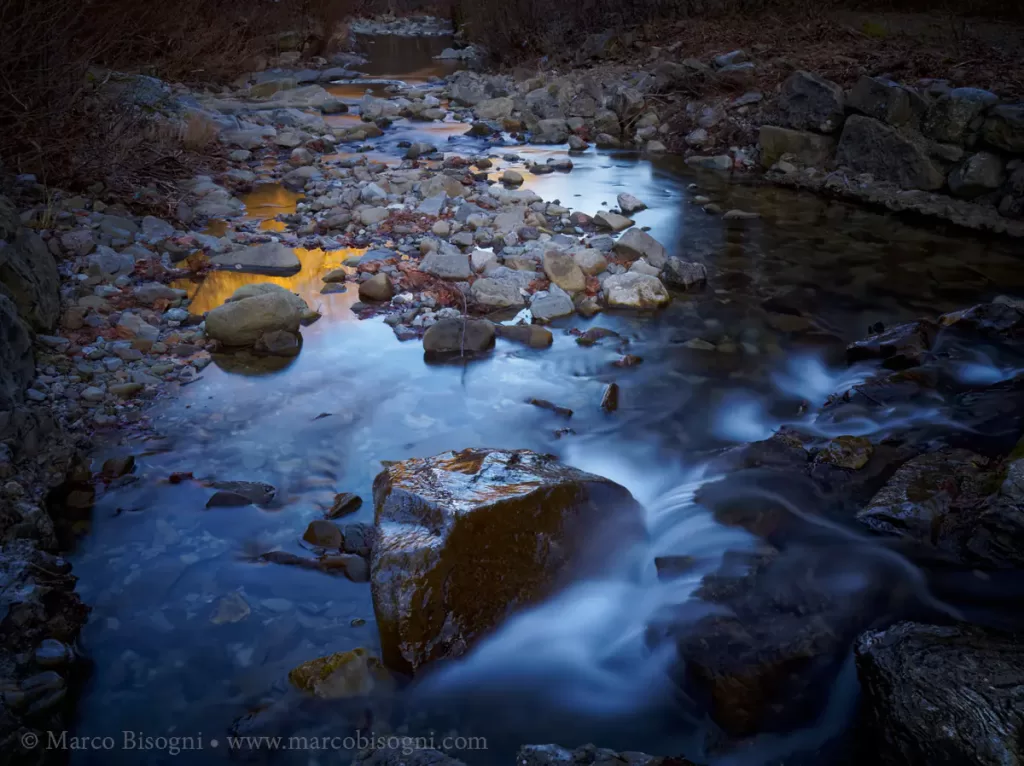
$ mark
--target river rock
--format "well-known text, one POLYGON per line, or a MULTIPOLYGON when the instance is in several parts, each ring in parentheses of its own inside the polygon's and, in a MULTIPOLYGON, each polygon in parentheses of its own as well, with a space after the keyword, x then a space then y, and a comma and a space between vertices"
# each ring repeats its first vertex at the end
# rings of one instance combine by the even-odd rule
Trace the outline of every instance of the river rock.
POLYGON ((550 594, 565 568, 588 570, 612 549, 642 535, 642 510, 625 488, 608 480, 559 463, 554 457, 531 452, 481 449, 446 453, 426 459, 412 459, 388 465, 374 480, 376 542, 372 559, 372 594, 385 664, 402 672, 415 672, 432 661, 463 655, 474 642, 513 612, 550 594))
POLYGON ((390 300, 394 293, 392 284, 387 274, 380 273, 361 283, 360 283, 358 292, 360 300, 378 302, 390 300))
POLYGON ((543 266, 545 273, 551 282, 570 294, 586 290, 586 277, 571 255, 557 251, 549 251, 544 255, 543 266))
POLYGON ((668 304, 671 299, 665 287, 657 277, 631 272, 610 276, 603 284, 607 306, 615 308, 624 308, 645 309, 658 308, 668 304))
POLYGON ((785 154, 791 154, 800 165, 822 168, 832 161, 838 142, 832 137, 806 131, 795 130, 771 125, 764 125, 760 128, 759 137, 760 156, 763 167, 770 168, 785 154))
POLYGON ((630 194, 624 192, 617 195, 617 201, 619 208, 623 214, 628 215, 647 208, 647 204, 636 197, 630 194))
POLYGON ((482 101, 476 105, 474 110, 478 119, 487 121, 496 120, 500 121, 510 116, 514 108, 514 102, 511 98, 505 97, 500 97, 482 101))
POLYGON ((540 349, 551 347, 553 341, 553 335, 549 329, 536 325, 509 325, 497 324, 495 328, 497 336, 505 339, 523 344, 531 348, 540 349))
POLYGON ((551 291, 535 293, 530 302, 530 309, 534 318, 538 321, 545 322, 558 317, 567 316, 575 313, 575 307, 570 296, 556 285, 552 285, 551 291))
POLYGON ((220 268, 260 274, 288 276, 297 273, 301 268, 301 263, 293 249, 279 243, 267 243, 213 256, 210 260, 213 265, 220 268))
POLYGON ((538 122, 530 137, 531 143, 538 144, 561 144, 567 142, 569 135, 569 131, 565 120, 560 118, 553 118, 549 119, 543 119, 538 122))
POLYGON ((883 766, 902 766, 909 764, 971 764, 982 766, 1003 766, 1022 763, 1021 722, 1024 718, 1024 683, 1021 679, 1021 669, 1024 665, 1024 649, 1017 638, 966 626, 937 626, 903 622, 885 630, 866 632, 857 643, 855 653, 857 672, 862 691, 862 718, 857 737, 883 766))
POLYGON ((495 338, 494 324, 484 319, 450 319, 440 320, 428 328, 423 338, 424 351, 427 358, 443 358, 463 354, 477 354, 488 350, 494 346, 495 338))
POLYGON ((638 228, 631 228, 619 237, 612 249, 618 255, 631 260, 642 258, 657 269, 664 267, 668 258, 668 254, 664 246, 650 235, 638 228))
POLYGON ((522 175, 518 172, 510 169, 504 172, 500 179, 502 183, 511 186, 518 186, 522 184, 524 180, 522 175))
POLYGON ((927 320, 920 320, 899 325, 851 344, 847 348, 847 359, 851 362, 873 359, 882 359, 884 366, 890 369, 899 370, 917 366, 922 362, 929 351, 937 331, 936 324, 927 320))
POLYGON ((483 307, 490 308, 517 308, 525 305, 524 299, 520 292, 520 288, 514 283, 494 278, 480 278, 475 281, 471 288, 471 295, 474 302, 483 307))
POLYGON ((599 250, 591 248, 578 250, 572 254, 573 259, 582 272, 586 275, 591 276, 597 275, 606 269, 608 263, 603 253, 599 250))
POLYGON ((370 654, 365 648, 359 648, 308 661, 289 672, 288 677, 290 683, 298 689, 320 699, 330 700, 369 696, 375 692, 390 690, 394 683, 390 673, 384 668, 379 659, 370 654))
POLYGON ((282 290, 228 302, 210 311, 206 317, 206 335, 230 347, 254 346, 265 333, 279 330, 294 334, 298 333, 303 313, 297 306, 296 302, 284 294, 282 290))
POLYGON ((848 95, 846 104, 850 108, 864 115, 893 126, 898 126, 916 123, 920 118, 927 105, 919 95, 899 84, 883 78, 862 76, 848 95))
POLYGON ((610 229, 615 232, 621 231, 633 226, 634 221, 624 216, 612 212, 600 211, 592 218, 596 226, 603 228, 610 229))
POLYGON ((948 178, 950 193, 954 196, 965 199, 973 199, 984 194, 998 190, 1005 182, 1004 166, 1002 158, 992 152, 979 152, 969 156, 954 168, 948 178))
POLYGON ((695 262, 687 262, 676 256, 669 256, 661 272, 660 277, 665 284, 677 289, 688 290, 701 287, 707 283, 707 271, 703 264, 695 262))
POLYGON ((842 88, 837 84, 806 71, 796 71, 783 84, 778 103, 778 107, 785 125, 800 130, 811 130, 822 133, 834 133, 841 127, 844 119, 845 99, 842 88))
POLYGON ((420 270, 443 279, 464 280, 468 279, 473 273, 470 263, 470 258, 464 253, 446 253, 438 251, 433 251, 424 258, 420 265, 420 270))
POLYGON ((983 126, 982 134, 985 141, 992 146, 1005 151, 1016 154, 1024 154, 1024 103, 1006 104, 994 107, 990 110, 983 126))
POLYGON ((275 283, 251 283, 240 286, 224 303, 230 303, 261 295, 272 294, 279 294, 291 303, 300 313, 304 314, 308 312, 309 308, 304 299, 298 295, 275 283))
POLYGON ((964 143, 971 124, 978 117, 990 106, 998 102, 998 97, 990 92, 974 88, 957 88, 936 100, 929 108, 923 122, 922 129, 925 135, 941 143, 956 144, 964 143))
POLYGON ((989 468, 989 460, 966 450, 944 449, 916 457, 901 466, 889 481, 857 515, 857 519, 876 532, 903 537, 935 549, 948 558, 974 566, 1004 568, 1024 566, 1024 460, 1010 460, 1006 466, 989 468))

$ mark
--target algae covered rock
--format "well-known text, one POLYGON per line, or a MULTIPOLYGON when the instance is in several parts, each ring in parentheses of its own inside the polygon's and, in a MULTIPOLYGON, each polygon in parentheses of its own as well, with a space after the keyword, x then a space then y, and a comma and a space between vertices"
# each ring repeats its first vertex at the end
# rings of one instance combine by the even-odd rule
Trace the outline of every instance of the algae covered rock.
POLYGON ((376 541, 372 559, 372 593, 384 662, 393 669, 412 673, 431 661, 463 654, 471 644, 515 610, 553 593, 559 575, 569 567, 575 570, 598 564, 610 550, 643 536, 641 508, 625 488, 609 480, 565 465, 553 457, 524 450, 471 449, 389 464, 374 481, 376 541))
POLYGON ((288 679, 293 686, 320 699, 337 699, 366 696, 376 691, 389 689, 393 683, 393 679, 377 658, 372 655, 365 649, 360 647, 350 651, 337 653, 308 661, 289 672, 288 679))

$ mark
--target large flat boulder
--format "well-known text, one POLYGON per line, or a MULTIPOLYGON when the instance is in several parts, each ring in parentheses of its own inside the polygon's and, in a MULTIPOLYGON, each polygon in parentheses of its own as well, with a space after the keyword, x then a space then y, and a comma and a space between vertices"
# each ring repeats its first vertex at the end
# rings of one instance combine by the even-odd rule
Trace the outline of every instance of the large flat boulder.
POLYGON ((293 249, 279 243, 265 243, 217 255, 210 259, 214 267, 259 274, 288 276, 297 273, 301 268, 301 263, 293 249))
POLYGON ((855 652, 857 671, 862 691, 862 718, 858 738, 876 762, 887 766, 914 764, 975 764, 979 766, 1006 766, 1024 763, 1024 673, 1024 647, 1017 638, 962 626, 934 626, 905 622, 884 630, 865 633, 858 641, 855 652))
POLYGON ((552 593, 558 576, 567 569, 596 564, 614 547, 642 535, 641 508, 622 485, 559 463, 554 457, 523 450, 471 449, 389 464, 374 480, 376 543, 373 551, 371 575, 372 593, 384 662, 393 669, 411 674, 434 660, 459 656, 509 614, 552 593))
POLYGON ((894 183, 905 189, 937 190, 945 184, 945 173, 935 164, 921 145, 894 129, 868 117, 853 115, 847 120, 841 136, 836 156, 837 164, 846 166, 857 173, 870 173, 877 180, 894 183))
POLYGON ((267 333, 282 331, 297 334, 303 314, 295 300, 283 290, 259 294, 239 300, 230 301, 210 311, 206 317, 206 332, 209 337, 229 347, 244 347, 253 346, 267 333))

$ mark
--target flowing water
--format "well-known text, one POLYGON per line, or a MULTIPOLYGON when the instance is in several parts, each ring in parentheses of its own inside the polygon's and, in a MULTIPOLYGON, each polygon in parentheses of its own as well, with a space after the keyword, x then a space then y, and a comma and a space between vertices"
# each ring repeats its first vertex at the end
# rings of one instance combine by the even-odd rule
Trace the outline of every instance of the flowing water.
MULTIPOLYGON (((151 413, 152 435, 103 446, 95 459, 131 452, 137 456, 136 481, 101 494, 73 555, 82 598, 94 608, 82 643, 95 665, 80 706, 77 733, 222 736, 247 711, 261 709, 288 733, 310 724, 346 736, 353 726, 337 709, 289 696, 286 672, 307 659, 377 643, 369 586, 315 572, 254 562, 252 553, 276 548, 303 554, 302 532, 344 490, 367 501, 348 521, 372 521, 371 483, 382 462, 477 446, 540 450, 626 485, 647 508, 650 543, 622 554, 600 580, 579 583, 550 602, 520 614, 471 653, 392 702, 427 721, 491 739, 489 752, 458 754, 472 763, 508 763, 500 748, 541 740, 700 755, 703 715, 675 694, 664 673, 672 657, 646 648, 645 630, 668 606, 684 604, 704 574, 716 569, 726 551, 754 550, 759 542, 741 529, 721 525, 693 499, 696 488, 710 478, 707 455, 730 444, 764 438, 781 424, 799 422, 824 435, 893 431, 942 421, 940 409, 919 408, 835 424, 815 417, 826 396, 871 372, 841 364, 843 346, 871 326, 949 310, 1000 294, 1024 295, 1024 271, 1009 247, 905 225, 894 218, 784 190, 694 173, 672 159, 646 161, 626 152, 591 152, 575 158, 572 173, 527 177, 526 185, 545 199, 593 213, 627 190, 649 204, 635 219, 677 255, 705 260, 712 275, 706 292, 679 296, 655 316, 612 314, 556 321, 554 347, 539 352, 500 341, 492 356, 464 367, 427 365, 418 342, 400 343, 380 318, 359 322, 349 310, 357 292, 320 296, 320 274, 339 265, 352 251, 300 251, 303 271, 284 280, 218 272, 192 288, 195 312, 215 307, 245 281, 278 281, 322 308, 324 319, 303 330, 303 352, 284 367, 267 374, 216 365, 151 413), (279 489, 272 508, 203 508, 210 492, 196 482, 170 483, 176 472, 190 472, 198 479, 266 481, 279 489), (758 220, 724 221, 691 202, 695 193, 761 215, 758 220), (658 581, 652 558, 671 554, 691 556, 696 565, 681 579, 658 581), (627 339, 582 349, 567 329, 607 326, 627 339), (241 595, 250 614, 234 624, 212 622, 220 598, 241 595), (604 385, 614 380, 621 386, 621 409, 608 415, 598 407, 604 385), (524 402, 534 396, 575 410, 570 422, 524 402), (618 369, 610 364, 625 352, 644 357, 638 367, 618 369), (683 345, 696 338, 714 344, 714 351, 683 345)), ((828 561, 837 590, 882 575, 924 591, 916 569, 838 525, 821 529, 804 544, 828 561)), ((835 677, 832 699, 813 728, 786 736, 768 737, 716 759, 722 763, 767 763, 817 747, 845 726, 857 688, 849 665, 835 677)), ((449 41, 369 40, 368 77, 422 82, 447 70, 431 57, 449 41)), ((424 139, 469 154, 488 149, 480 140, 463 137, 466 125, 396 122, 369 155, 398 163, 397 141, 424 139)), ((249 215, 262 220, 293 210, 298 196, 268 184, 248 197, 249 215)), ((166 753, 76 752, 77 764, 160 762, 166 753)), ((962 374, 985 380, 1008 374, 1015 362, 965 357, 962 374)), ((497 150, 542 160, 565 149, 511 147, 497 150)), ((333 86, 354 104, 367 88, 359 83, 333 86)), ((227 756, 208 747, 188 760, 214 763, 227 756)), ((675 610, 696 620, 710 608, 692 602, 675 610)), ((276 754, 280 762, 310 763, 311 754, 276 754)), ((495 172, 523 164, 498 159, 495 172)), ((349 762, 336 754, 320 762, 349 762)))

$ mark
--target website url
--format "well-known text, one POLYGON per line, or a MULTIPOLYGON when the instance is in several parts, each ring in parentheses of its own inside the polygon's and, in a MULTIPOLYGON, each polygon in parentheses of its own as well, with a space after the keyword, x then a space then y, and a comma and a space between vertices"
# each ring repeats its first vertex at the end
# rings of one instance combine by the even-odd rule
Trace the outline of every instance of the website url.
POLYGON ((327 750, 368 750, 387 749, 400 751, 405 756, 421 750, 487 750, 487 741, 485 737, 467 737, 450 735, 438 738, 431 736, 425 737, 370 735, 357 734, 353 736, 339 737, 294 736, 286 737, 255 736, 227 737, 226 742, 231 750, 299 750, 304 751, 327 750))

